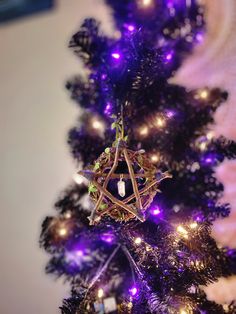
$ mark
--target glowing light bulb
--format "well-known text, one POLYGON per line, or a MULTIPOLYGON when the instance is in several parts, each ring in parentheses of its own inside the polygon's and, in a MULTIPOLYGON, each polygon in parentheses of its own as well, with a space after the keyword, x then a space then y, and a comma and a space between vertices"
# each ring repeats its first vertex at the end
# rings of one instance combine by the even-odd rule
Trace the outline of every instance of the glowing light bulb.
POLYGON ((131 24, 129 24, 128 26, 127 24, 127 29, 131 32, 133 32, 135 30, 135 26, 131 24))
POLYGON ((114 59, 119 60, 121 56, 120 53, 116 52, 113 52, 111 55, 114 59))
POLYGON ((97 130, 103 130, 104 129, 104 125, 101 121, 97 120, 93 120, 95 121, 92 121, 92 127, 97 130))
POLYGON ((97 294, 98 298, 102 298, 104 295, 104 290, 100 288, 99 290, 98 288, 98 293, 97 294))
POLYGON ((91 132, 92 130, 92 133, 95 133, 99 135, 99 136, 103 136, 105 131, 106 126, 103 120, 99 117, 91 117, 89 123, 89 128, 91 132))
POLYGON ((138 238, 135 238, 134 243, 138 245, 141 244, 142 240, 140 237, 136 237, 138 238))
POLYGON ((156 122, 156 126, 160 128, 164 127, 166 124, 165 119, 161 117, 157 117, 156 122))
POLYGON ((68 231, 65 227, 61 227, 58 229, 58 233, 60 237, 65 237, 67 235, 68 231))
POLYGON ((175 112, 171 110, 169 110, 166 112, 166 116, 169 118, 172 118, 175 114, 175 112))
POLYGON ((166 61, 170 61, 173 57, 173 52, 168 52, 165 57, 166 61))
POLYGON ((110 102, 108 102, 104 110, 104 114, 109 116, 111 113, 112 106, 110 102))
POLYGON ((83 251, 82 250, 78 250, 77 252, 76 250, 76 256, 80 257, 83 256, 83 251))
POLYGON ((139 134, 142 136, 147 136, 149 133, 149 128, 146 126, 142 126, 139 130, 139 134))
POLYGON ((214 136, 214 131, 208 131, 206 135, 206 137, 208 140, 212 140, 214 136))
POLYGON ((105 242, 109 243, 113 243, 115 239, 115 236, 111 233, 104 233, 103 235, 102 233, 101 239, 105 242))
POLYGON ((197 222, 194 222, 190 224, 190 228, 193 229, 197 228, 198 225, 197 222))
POLYGON ((152 154, 151 156, 151 160, 154 164, 155 163, 159 161, 159 157, 158 154, 152 154))
POLYGON ((206 150, 207 146, 207 143, 205 142, 201 142, 199 145, 199 149, 202 151, 206 150))
POLYGON ((132 296, 135 296, 136 295, 138 291, 137 287, 133 286, 130 290, 129 288, 129 291, 132 296))
POLYGON ((200 90, 199 93, 199 97, 204 100, 206 100, 208 98, 209 94, 208 90, 206 89, 202 89, 204 90, 200 90))
POLYGON ((180 224, 177 228, 177 232, 185 236, 189 235, 188 234, 187 230, 182 226, 180 224))
POLYGON ((129 302, 128 304, 128 308, 131 309, 132 309, 133 305, 132 302, 129 302))
POLYGON ((183 309, 181 309, 180 312, 180 314, 189 314, 183 309))
POLYGON ((66 219, 70 219, 71 217, 72 216, 70 211, 67 211, 64 215, 64 216, 66 219))
POLYGON ((152 5, 153 1, 154 0, 141 0, 141 6, 146 7, 148 7, 152 5))
POLYGON ((81 185, 84 181, 83 175, 82 177, 80 174, 76 173, 73 175, 73 179, 75 182, 76 183, 79 185, 81 185))
POLYGON ((197 42, 202 43, 204 38, 203 35, 204 34, 198 33, 196 36, 196 38, 197 42))
POLYGON ((152 209, 152 214, 155 216, 159 215, 161 212, 161 211, 157 205, 156 207, 152 209))

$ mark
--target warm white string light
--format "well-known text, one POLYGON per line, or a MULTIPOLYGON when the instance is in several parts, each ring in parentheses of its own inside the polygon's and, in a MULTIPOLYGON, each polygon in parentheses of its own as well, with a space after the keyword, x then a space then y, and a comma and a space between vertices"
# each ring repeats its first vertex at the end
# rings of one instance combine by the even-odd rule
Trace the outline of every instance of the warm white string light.
POLYGON ((143 137, 145 137, 149 134, 149 130, 148 126, 145 125, 145 126, 140 127, 139 132, 138 130, 139 134, 140 135, 143 137))
POLYGON ((138 245, 141 244, 142 240, 140 237, 136 237, 138 238, 135 238, 134 243, 138 245))
POLYGON ((166 122, 164 118, 160 116, 157 116, 155 125, 159 128, 162 128, 166 126, 166 122))
POLYGON ((105 128, 105 127, 104 123, 100 120, 96 118, 93 118, 91 121, 91 125, 93 129, 103 132, 104 132, 105 128))
POLYGON ((194 222, 190 224, 190 228, 192 229, 196 229, 198 225, 197 222, 194 222))
POLYGON ((83 176, 77 173, 76 172, 73 176, 73 179, 75 182, 76 183, 79 185, 83 184, 85 180, 83 176))
POLYGON ((154 153, 150 156, 152 162, 155 163, 157 163, 159 160, 159 155, 154 153))
POLYGON ((180 224, 177 228, 177 232, 183 236, 184 238, 188 239, 188 231, 181 225, 180 224))
POLYGON ((72 215, 70 211, 67 211, 64 215, 64 216, 66 219, 70 219, 72 215))
POLYGON ((66 227, 64 226, 62 226, 58 228, 57 232, 60 237, 65 237, 67 235, 68 231, 66 227))
POLYGON ((210 130, 212 131, 208 131, 206 135, 206 137, 209 141, 213 139, 215 134, 214 131, 210 130))
POLYGON ((153 4, 153 0, 141 0, 140 4, 141 4, 142 7, 148 7, 152 5, 153 4))
POLYGON ((97 294, 98 298, 102 298, 104 295, 104 290, 100 288, 99 290, 98 288, 98 293, 97 294))
POLYGON ((196 99, 207 100, 209 96, 209 92, 208 89, 205 88, 203 89, 198 90, 195 96, 196 99))

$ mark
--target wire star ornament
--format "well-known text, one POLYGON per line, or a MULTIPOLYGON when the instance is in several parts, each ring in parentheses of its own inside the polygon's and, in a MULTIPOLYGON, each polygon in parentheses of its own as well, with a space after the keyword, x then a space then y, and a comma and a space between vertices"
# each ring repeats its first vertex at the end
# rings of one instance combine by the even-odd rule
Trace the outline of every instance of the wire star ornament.
POLYGON ((79 174, 83 176, 90 181, 89 190, 90 196, 96 204, 89 217, 90 225, 93 225, 97 222, 106 214, 118 221, 127 221, 131 219, 137 219, 144 223, 145 219, 145 212, 152 202, 154 197, 159 190, 158 185, 163 179, 172 178, 170 174, 166 172, 162 173, 149 159, 146 155, 144 150, 134 151, 127 148, 127 137, 124 136, 123 122, 120 118, 113 126, 116 130, 116 140, 111 148, 106 149, 95 162, 93 168, 80 171, 79 174), (117 184, 117 192, 108 188, 112 183, 117 184), (126 196, 126 184, 129 183, 131 191, 126 196), (116 173, 122 163, 123 171, 116 173))

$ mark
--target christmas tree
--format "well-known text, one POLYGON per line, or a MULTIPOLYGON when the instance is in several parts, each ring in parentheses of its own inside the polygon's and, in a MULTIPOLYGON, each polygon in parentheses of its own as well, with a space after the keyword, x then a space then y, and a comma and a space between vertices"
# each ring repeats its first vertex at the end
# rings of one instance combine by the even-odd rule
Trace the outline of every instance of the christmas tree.
POLYGON ((227 99, 227 93, 218 88, 210 89, 206 87, 191 91, 168 82, 169 78, 173 77, 183 60, 202 39, 205 31, 204 8, 195 0, 105 0, 112 10, 117 31, 112 39, 101 32, 99 22, 93 19, 86 19, 71 40, 69 45, 83 62, 88 73, 87 77, 79 76, 66 83, 72 97, 84 110, 77 125, 69 132, 68 139, 72 154, 79 166, 75 181, 63 193, 55 205, 58 212, 55 217, 47 217, 43 223, 40 244, 52 256, 45 270, 70 282, 72 291, 69 299, 64 300, 61 310, 63 314, 108 313, 132 314, 139 313, 181 314, 202 313, 236 313, 235 304, 223 305, 208 301, 202 287, 222 276, 228 276, 236 272, 236 251, 220 248, 211 236, 211 225, 214 220, 228 216, 230 212, 229 205, 220 203, 223 187, 214 174, 215 168, 226 158, 231 159, 236 158, 236 144, 223 137, 216 137, 211 129, 214 111, 227 99))

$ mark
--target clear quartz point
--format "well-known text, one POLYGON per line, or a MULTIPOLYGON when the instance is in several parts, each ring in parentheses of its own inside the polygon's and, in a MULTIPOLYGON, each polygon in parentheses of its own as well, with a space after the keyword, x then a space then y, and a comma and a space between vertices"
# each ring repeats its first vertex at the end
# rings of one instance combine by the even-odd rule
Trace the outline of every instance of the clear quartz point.
POLYGON ((121 177, 117 184, 118 190, 118 194, 122 197, 124 197, 126 195, 125 186, 125 181, 123 181, 123 177, 122 179, 121 177))

